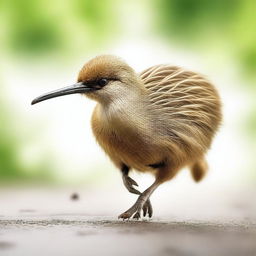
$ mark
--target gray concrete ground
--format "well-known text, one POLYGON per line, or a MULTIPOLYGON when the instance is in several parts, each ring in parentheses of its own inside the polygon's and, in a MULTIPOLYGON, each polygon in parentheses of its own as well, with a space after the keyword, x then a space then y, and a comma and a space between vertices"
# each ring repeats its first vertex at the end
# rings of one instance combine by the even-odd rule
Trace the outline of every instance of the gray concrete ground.
MULTIPOLYGON (((155 207, 155 217, 151 220, 145 219, 141 221, 127 221, 117 220, 116 216, 123 210, 125 210, 136 197, 129 198, 122 192, 119 198, 114 192, 105 192, 105 196, 102 200, 103 191, 80 191, 78 200, 74 201, 70 200, 71 189, 56 189, 43 188, 39 189, 1 189, 0 194, 0 256, 49 255, 141 255, 204 256, 256 256, 256 206, 255 199, 256 191, 249 191, 239 192, 239 199, 233 191, 226 199, 214 201, 211 194, 197 203, 188 205, 191 199, 187 194, 178 198, 184 205, 171 203, 171 207, 165 208, 160 196, 152 198, 152 202, 155 207)), ((113 190, 119 191, 119 187, 113 190)))
POLYGON ((6 219, 0 220, 0 255, 112 255, 171 255, 176 256, 191 255, 201 255, 214 256, 218 255, 247 256, 251 256, 256 255, 256 225, 242 224, 237 225, 196 222, 176 222, 159 220, 151 221, 133 221, 125 222, 113 220, 107 217, 55 216, 37 216, 37 217, 6 219))

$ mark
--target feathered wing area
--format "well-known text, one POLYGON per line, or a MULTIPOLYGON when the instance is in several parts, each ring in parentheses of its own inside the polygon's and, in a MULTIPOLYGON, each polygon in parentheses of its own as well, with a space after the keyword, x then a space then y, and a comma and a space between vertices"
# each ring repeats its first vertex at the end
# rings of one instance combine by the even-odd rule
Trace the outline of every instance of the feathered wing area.
POLYGON ((210 145, 213 136, 221 122, 221 106, 218 94, 213 85, 200 75, 175 66, 163 65, 158 65, 147 69, 140 74, 142 80, 148 90, 150 103, 150 107, 155 111, 161 127, 156 127, 161 133, 163 137, 163 142, 168 144, 172 150, 176 152, 180 150, 189 154, 194 159, 195 155, 199 156, 206 152, 210 145))

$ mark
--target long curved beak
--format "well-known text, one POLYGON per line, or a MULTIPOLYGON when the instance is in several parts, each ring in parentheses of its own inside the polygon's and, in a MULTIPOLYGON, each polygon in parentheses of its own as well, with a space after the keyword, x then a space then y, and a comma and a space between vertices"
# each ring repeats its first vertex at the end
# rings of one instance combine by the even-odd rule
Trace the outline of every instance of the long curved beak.
POLYGON ((79 82, 69 86, 65 87, 60 89, 58 89, 42 95, 34 99, 31 103, 31 105, 53 98, 66 95, 80 93, 85 93, 90 91, 94 91, 99 89, 91 84, 87 84, 80 82, 79 82))

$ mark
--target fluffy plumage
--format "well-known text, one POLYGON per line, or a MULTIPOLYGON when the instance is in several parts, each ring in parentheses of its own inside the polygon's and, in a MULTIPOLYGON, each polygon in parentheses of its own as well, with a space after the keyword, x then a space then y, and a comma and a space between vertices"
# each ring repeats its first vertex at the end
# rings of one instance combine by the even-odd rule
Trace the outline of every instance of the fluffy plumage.
POLYGON ((207 166, 203 158, 212 141, 213 137, 219 126, 221 121, 221 105, 218 93, 212 84, 199 74, 175 66, 165 65, 157 65, 143 71, 140 75, 144 85, 148 89, 150 105, 153 111, 157 112, 157 120, 156 124, 160 124, 159 132, 165 136, 169 148, 178 163, 182 165, 190 164, 194 179, 198 181, 202 178, 207 166))
MULTIPOLYGON (((200 180, 203 176, 206 170, 204 155, 210 146, 213 137, 220 123, 221 119, 220 100, 215 88, 204 78, 200 75, 177 67, 166 65, 158 65, 150 68, 137 75, 134 72, 134 83, 123 95, 121 89, 118 98, 113 98, 111 102, 105 103, 100 100, 95 109, 92 119, 92 127, 97 140, 101 146, 110 157, 119 169, 124 164, 139 171, 145 172, 152 172, 160 182, 170 179, 184 166, 190 166, 195 180, 200 180), (151 166, 158 163, 164 163, 164 167, 157 169, 151 166), (135 86, 140 89, 132 91, 135 86)), ((125 74, 122 80, 126 80, 125 74)))

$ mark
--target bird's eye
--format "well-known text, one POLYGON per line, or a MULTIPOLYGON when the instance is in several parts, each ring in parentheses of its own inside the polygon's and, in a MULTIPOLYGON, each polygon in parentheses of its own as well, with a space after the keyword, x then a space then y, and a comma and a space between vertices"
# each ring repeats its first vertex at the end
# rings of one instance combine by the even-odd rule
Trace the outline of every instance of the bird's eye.
POLYGON ((108 84, 108 80, 104 78, 100 79, 97 81, 97 84, 103 87, 104 86, 108 84))

